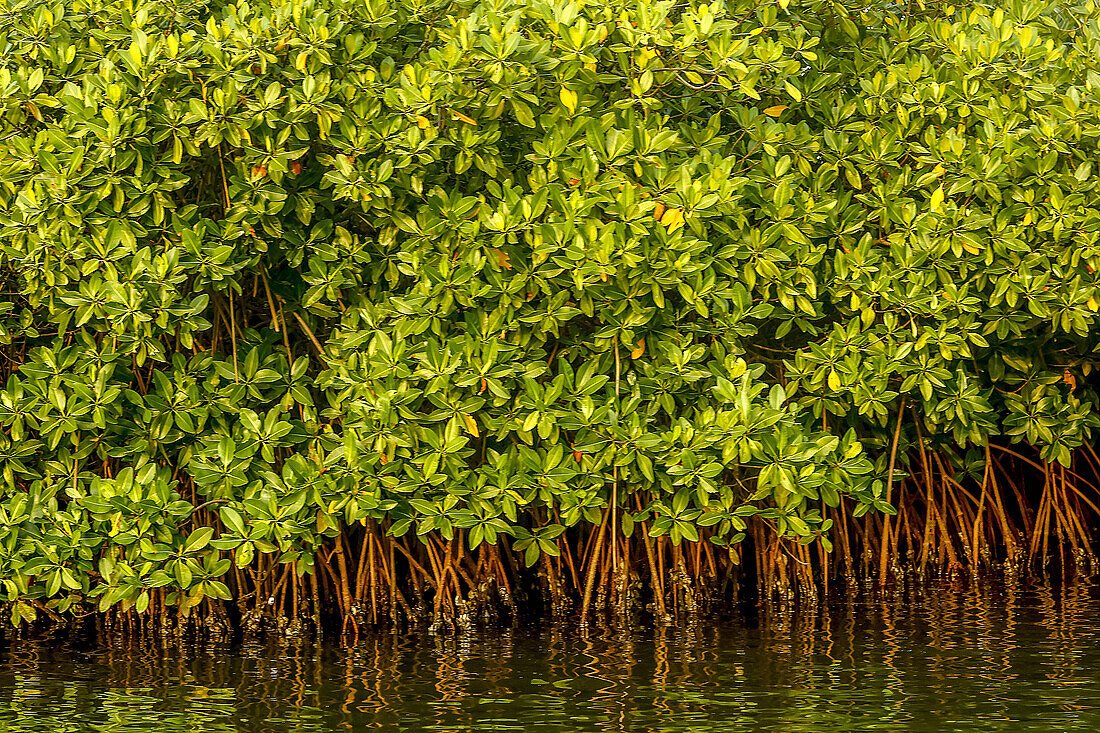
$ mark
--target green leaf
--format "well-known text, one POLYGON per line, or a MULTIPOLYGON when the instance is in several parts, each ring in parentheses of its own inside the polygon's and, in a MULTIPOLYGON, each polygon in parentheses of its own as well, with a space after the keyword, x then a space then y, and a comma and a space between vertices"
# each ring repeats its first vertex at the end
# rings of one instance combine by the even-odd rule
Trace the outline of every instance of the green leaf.
POLYGON ((184 552, 191 553, 199 551, 207 546, 214 534, 214 528, 205 526, 196 529, 188 535, 187 539, 184 545, 184 552))

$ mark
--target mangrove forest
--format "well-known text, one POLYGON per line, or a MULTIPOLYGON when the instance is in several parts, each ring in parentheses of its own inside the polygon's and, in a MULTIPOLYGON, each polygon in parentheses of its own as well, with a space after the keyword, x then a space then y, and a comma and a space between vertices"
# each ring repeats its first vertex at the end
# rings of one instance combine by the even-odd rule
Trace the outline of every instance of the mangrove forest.
POLYGON ((0 608, 6 635, 72 623, 122 634, 311 636, 410 626, 441 633, 538 617, 614 626, 675 624, 742 605, 822 604, 834 593, 875 593, 937 577, 1091 573, 1100 502, 1100 379, 1100 10, 1096 2, 869 0, 0 0, 0 608))

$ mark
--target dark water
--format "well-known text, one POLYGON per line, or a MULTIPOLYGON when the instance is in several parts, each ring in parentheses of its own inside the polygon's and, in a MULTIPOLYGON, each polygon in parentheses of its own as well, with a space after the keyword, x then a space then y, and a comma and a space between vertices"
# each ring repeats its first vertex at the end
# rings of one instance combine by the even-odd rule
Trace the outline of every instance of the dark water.
POLYGON ((778 618, 754 628, 737 625, 580 636, 574 628, 509 630, 447 638, 381 635, 349 648, 242 645, 199 649, 126 644, 77 652, 64 644, 19 642, 0 649, 0 731, 7 733, 241 731, 575 731, 1100 731, 1100 589, 1083 582, 1067 588, 943 585, 919 599, 849 603, 820 614, 778 618))

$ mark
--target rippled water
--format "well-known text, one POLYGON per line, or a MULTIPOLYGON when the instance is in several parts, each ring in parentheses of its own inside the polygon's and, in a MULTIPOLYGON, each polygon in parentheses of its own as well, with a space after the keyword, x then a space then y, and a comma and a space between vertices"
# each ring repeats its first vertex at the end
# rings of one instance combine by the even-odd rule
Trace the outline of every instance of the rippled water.
POLYGON ((420 731, 952 731, 1100 731, 1100 593, 1096 585, 1080 583, 1069 588, 943 585, 915 600, 851 602, 819 614, 773 618, 755 628, 738 625, 581 636, 575 629, 544 627, 449 637, 379 635, 348 648, 245 645, 201 648, 122 645, 79 651, 58 642, 18 642, 0 650, 0 732, 11 733, 86 731, 332 731, 373 729, 420 731))

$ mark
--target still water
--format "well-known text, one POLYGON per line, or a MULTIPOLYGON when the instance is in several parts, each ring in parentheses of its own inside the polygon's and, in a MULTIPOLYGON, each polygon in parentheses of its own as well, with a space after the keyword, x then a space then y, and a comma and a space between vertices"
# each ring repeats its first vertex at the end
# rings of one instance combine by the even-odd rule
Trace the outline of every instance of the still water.
POLYGON ((649 629, 627 634, 578 633, 576 629, 548 627, 503 630, 447 638, 377 635, 350 647, 243 645, 195 648, 141 644, 78 649, 60 642, 18 642, 0 649, 0 733, 243 731, 264 732, 371 730, 416 731, 864 731, 1100 731, 1100 587, 1087 582, 1056 590, 1046 586, 942 585, 916 598, 852 601, 820 613, 782 616, 755 624, 702 625, 691 629, 649 629))

